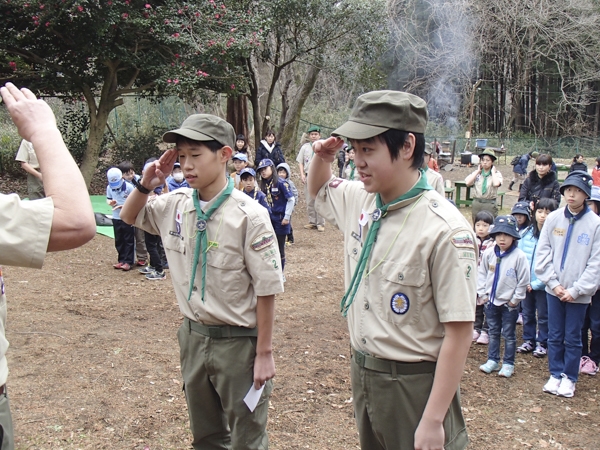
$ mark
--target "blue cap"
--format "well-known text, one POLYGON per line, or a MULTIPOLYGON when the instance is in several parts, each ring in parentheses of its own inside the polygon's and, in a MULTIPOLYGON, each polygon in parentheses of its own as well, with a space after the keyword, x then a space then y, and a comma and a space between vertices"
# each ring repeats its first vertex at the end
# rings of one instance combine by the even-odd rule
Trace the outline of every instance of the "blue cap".
POLYGON ((593 185, 593 181, 591 175, 586 172, 577 170, 570 173, 566 178, 560 188, 560 193, 564 196, 564 189, 569 186, 574 186, 582 190, 586 194, 588 198, 591 197, 591 190, 593 185))
POLYGON ((269 166, 273 166, 274 168, 274 164, 273 161, 267 158, 262 160, 261 160, 257 168, 257 171, 259 171, 264 168, 269 166))
POLYGON ((246 154, 241 152, 239 152, 233 156, 232 159, 233 160, 237 159, 238 160, 246 162, 248 162, 248 158, 246 154))
POLYGON ((520 239, 521 237, 518 230, 518 225, 516 220, 513 216, 509 215, 510 216, 499 216, 495 218, 493 226, 489 233, 491 237, 497 234, 503 233, 508 235, 516 239, 520 239))
POLYGON ((596 201, 600 202, 600 187, 596 186, 592 186, 590 200, 596 201))
POLYGON ((240 172, 240 180, 245 174, 249 174, 254 178, 256 178, 256 174, 253 168, 245 168, 241 171, 240 172))
POLYGON ((111 188, 115 189, 120 187, 122 182, 122 174, 121 170, 115 167, 113 167, 107 171, 107 177, 109 184, 111 188))
POLYGON ((511 214, 521 214, 525 215, 530 219, 531 219, 531 215, 529 205, 527 202, 517 202, 513 207, 511 211, 511 214))

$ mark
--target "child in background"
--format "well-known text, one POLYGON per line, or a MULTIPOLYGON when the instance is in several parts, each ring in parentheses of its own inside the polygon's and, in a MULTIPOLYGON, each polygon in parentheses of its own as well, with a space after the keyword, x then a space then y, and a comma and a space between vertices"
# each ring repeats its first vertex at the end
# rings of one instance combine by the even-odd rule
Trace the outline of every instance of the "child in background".
MULTIPOLYGON (((282 163, 277 166, 277 172, 280 179, 288 182, 290 186, 292 192, 294 196, 294 206, 298 204, 299 197, 297 188, 294 183, 291 179, 291 169, 287 163, 282 163)), ((287 236, 287 240, 286 244, 290 245, 294 243, 293 228, 290 217, 290 232, 287 236)))
POLYGON ((281 265, 282 272, 285 266, 285 243, 286 237, 290 232, 290 220, 294 205, 294 197, 288 181, 280 180, 275 170, 273 162, 269 159, 263 159, 257 167, 257 171, 261 178, 259 185, 261 190, 266 196, 267 202, 271 209, 270 214, 271 220, 278 243, 281 265))
POLYGON ((485 313, 489 328, 490 343, 488 349, 488 359, 486 363, 480 366, 480 370, 488 374, 499 369, 499 376, 508 378, 513 375, 516 344, 516 321, 518 314, 518 303, 525 298, 527 287, 530 282, 529 266, 526 255, 518 247, 517 242, 521 237, 518 231, 516 221, 513 216, 498 216, 494 221, 494 226, 490 233, 495 240, 496 245, 487 249, 482 258, 478 272, 478 296, 484 299, 486 305, 485 313), (504 336, 505 345, 502 369, 499 365, 500 355, 500 335, 504 336))
POLYGON ((237 134, 236 141, 235 150, 234 154, 241 153, 245 154, 248 159, 247 163, 247 167, 254 168, 254 161, 251 156, 249 151, 247 142, 245 136, 242 134, 237 134))
POLYGON ((259 190, 256 184, 256 174, 254 169, 249 168, 245 168, 240 172, 240 176, 242 191, 255 200, 269 211, 269 215, 271 213, 271 209, 266 200, 266 196, 263 192, 259 190))
POLYGON ((343 173, 347 158, 347 153, 346 153, 349 148, 347 143, 344 143, 339 151, 337 155, 337 163, 339 172, 339 176, 340 178, 344 178, 344 174, 343 173))
POLYGON ((519 233, 522 237, 525 232, 530 224, 531 218, 531 214, 529 206, 527 202, 518 202, 512 207, 511 213, 515 218, 517 222, 519 233))
POLYGON ((171 175, 167 179, 167 184, 170 192, 183 187, 189 187, 188 182, 184 179, 184 175, 182 171, 181 166, 179 162, 175 162, 173 168, 171 175))
POLYGON ((560 189, 567 205, 551 213, 547 218, 541 231, 537 251, 535 274, 546 286, 548 309, 548 357, 550 378, 543 387, 544 392, 565 397, 573 397, 578 376, 582 350, 581 333, 587 308, 598 287, 600 276, 600 218, 591 212, 585 201, 591 196, 592 178, 587 172, 575 171, 568 175, 560 189))
POLYGON ((548 316, 545 286, 536 276, 534 271, 536 260, 536 251, 540 234, 547 216, 559 207, 553 199, 543 198, 537 202, 534 211, 532 224, 527 228, 519 242, 519 247, 527 256, 530 268, 530 281, 525 299, 521 302, 523 318, 523 344, 517 348, 517 353, 528 353, 533 351, 534 356, 540 358, 545 357, 547 353, 548 325, 548 316))
POLYGON ((240 174, 243 169, 247 167, 248 163, 248 159, 246 155, 240 152, 236 154, 232 157, 232 161, 235 169, 236 170, 229 175, 234 179, 234 185, 236 189, 242 190, 242 187, 240 183, 241 179, 240 178, 240 174))
MULTIPOLYGON (((477 240, 479 255, 479 264, 481 264, 482 256, 487 249, 495 245, 494 239, 489 234, 490 228, 494 221, 492 213, 486 210, 480 210, 475 217, 474 229, 477 240)), ((485 319, 484 306, 485 298, 477 296, 477 304, 475 314, 475 318, 473 334, 473 341, 481 345, 489 345, 488 323, 485 319)))
POLYGON ((120 215, 121 209, 127 198, 134 188, 133 185, 124 180, 121 172, 118 168, 114 167, 107 171, 108 184, 107 189, 107 202, 113 209, 113 215, 112 215, 115 238, 115 247, 118 253, 118 263, 112 266, 116 269, 120 269, 125 271, 129 271, 134 263, 134 230, 133 226, 127 224, 120 219, 120 215))
POLYGON ((359 180, 358 170, 356 170, 356 165, 354 161, 355 153, 354 149, 351 148, 346 151, 346 161, 343 170, 343 178, 353 181, 355 180, 359 180))
MULTIPOLYGON (((145 243, 145 236, 143 230, 142 230, 134 226, 135 249, 136 261, 136 265, 141 266, 145 266, 148 259, 148 255, 145 243)), ((117 167, 122 173, 124 179, 130 183, 133 183, 133 180, 139 181, 140 176, 136 174, 133 164, 129 161, 122 161, 117 167)))
POLYGON ((261 142, 256 152, 255 164, 258 172, 260 164, 263 159, 270 159, 273 163, 275 167, 282 163, 286 162, 280 143, 276 141, 275 133, 271 130, 267 130, 265 137, 261 142))
POLYGON ((585 162, 583 155, 579 154, 576 154, 573 159, 573 161, 570 167, 569 172, 578 171, 588 172, 588 168, 585 162))
POLYGON ((600 187, 600 158, 599 156, 596 160, 596 164, 592 170, 592 173, 593 185, 596 186, 600 187))
MULTIPOLYGON (((587 309, 583 327, 582 328, 582 356, 580 362, 580 373, 591 375, 595 375, 598 371, 598 365, 600 362, 600 289, 592 297, 590 305, 587 309), (591 331, 591 342, 587 333, 591 331)), ((593 213, 600 216, 600 187, 592 186, 591 197, 587 202, 588 206, 593 213)))

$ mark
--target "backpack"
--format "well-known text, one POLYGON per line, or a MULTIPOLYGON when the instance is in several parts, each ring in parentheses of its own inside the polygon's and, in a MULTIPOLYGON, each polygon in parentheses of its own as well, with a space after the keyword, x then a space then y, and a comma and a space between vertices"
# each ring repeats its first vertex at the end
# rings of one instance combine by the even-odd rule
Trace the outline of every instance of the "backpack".
POLYGON ((518 165, 521 158, 521 155, 517 155, 511 160, 510 164, 513 166, 518 165))

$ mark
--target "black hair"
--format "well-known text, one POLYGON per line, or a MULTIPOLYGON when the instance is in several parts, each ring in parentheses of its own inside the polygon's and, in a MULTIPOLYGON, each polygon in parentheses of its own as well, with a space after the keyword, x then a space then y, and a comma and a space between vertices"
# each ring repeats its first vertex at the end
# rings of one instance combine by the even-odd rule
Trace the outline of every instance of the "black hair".
POLYGON ((194 140, 177 134, 176 142, 176 146, 180 146, 182 144, 187 144, 191 146, 195 146, 202 145, 208 147, 211 152, 215 153, 225 146, 219 142, 215 140, 209 141, 200 141, 194 140))
POLYGON ((257 174, 260 178, 259 187, 261 191, 267 195, 266 191, 268 182, 272 180, 274 187, 279 183, 279 178, 276 167, 273 165, 269 165, 271 166, 266 166, 260 169, 257 169, 257 174), (260 172, 267 167, 272 167, 272 173, 270 178, 264 178, 260 172))
POLYGON ((518 212, 512 213, 511 211, 511 215, 516 218, 515 214, 517 214, 521 215, 525 217, 525 223, 522 225, 518 225, 519 230, 523 230, 524 229, 530 225, 531 221, 530 217, 523 213, 518 212))
POLYGON ((599 165, 600 167, 600 157, 599 157, 595 159, 597 160, 596 161, 597 165, 599 165))
POLYGON ((540 154, 536 159, 535 164, 538 165, 547 165, 552 166, 552 158, 550 155, 546 154, 540 154))
MULTIPOLYGON (((390 129, 372 138, 359 140, 355 139, 350 140, 352 147, 356 147, 355 143, 362 142, 372 142, 376 139, 387 145, 392 161, 397 159, 404 144, 407 141, 409 132, 394 129, 390 129)), ((420 133, 412 133, 415 137, 415 146, 413 152, 413 160, 410 168, 417 169, 423 165, 424 160, 425 140, 424 134, 420 133)))
POLYGON ((236 137, 236 141, 242 140, 242 141, 246 142, 246 139, 244 135, 242 134, 238 134, 236 137))
POLYGON ((133 170, 135 170, 134 167, 133 163, 129 161, 124 161, 120 163, 119 163, 117 167, 123 174, 127 173, 133 170))
POLYGON ((577 162, 577 160, 579 157, 583 157, 583 155, 581 154, 576 154, 573 158, 573 162, 577 162))
POLYGON ((257 177, 254 177, 250 172, 246 172, 244 173, 240 176, 240 180, 241 180, 245 179, 249 177, 255 178, 257 177))
POLYGON ((492 213, 486 210, 480 210, 476 215, 474 219, 473 228, 477 222, 482 221, 489 224, 489 225, 493 225, 494 221, 494 217, 492 213))
POLYGON ((535 238, 539 239, 541 229, 538 228, 537 220, 535 215, 538 210, 542 209, 546 209, 550 211, 550 212, 555 211, 558 207, 558 203, 554 199, 550 198, 541 198, 535 205, 533 212, 533 218, 531 226, 533 231, 533 234, 535 238))
POLYGON ((270 135, 273 135, 274 137, 275 142, 277 138, 275 133, 272 129, 268 129, 265 133, 264 136, 265 138, 270 135))

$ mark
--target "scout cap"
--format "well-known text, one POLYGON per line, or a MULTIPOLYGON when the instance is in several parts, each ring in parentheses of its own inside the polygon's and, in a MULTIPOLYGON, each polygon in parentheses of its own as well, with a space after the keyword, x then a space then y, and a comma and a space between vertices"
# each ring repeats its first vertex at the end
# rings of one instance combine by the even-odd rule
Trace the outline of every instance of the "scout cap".
POLYGON ((320 127, 316 125, 311 125, 307 131, 307 133, 315 132, 319 132, 320 134, 321 130, 320 127))
POLYGON ((485 149, 480 155, 480 157, 486 155, 491 157, 493 162, 497 160, 497 156, 496 156, 494 151, 490 149, 485 149))
POLYGON ((425 154, 430 155, 432 154, 433 150, 433 148, 431 144, 430 143, 426 143, 425 145, 425 149, 424 150, 425 154))
POLYGON ((591 175, 586 172, 577 170, 572 172, 568 175, 560 188, 560 193, 564 196, 564 191, 566 187, 570 186, 574 186, 582 190, 586 194, 588 198, 591 197, 591 192, 593 181, 591 175))
POLYGON ((175 162, 173 166, 173 169, 177 168, 181 168, 181 166, 180 162, 175 162))
POLYGON ((115 167, 113 167, 107 171, 107 177, 110 187, 114 189, 119 188, 121 184, 122 178, 122 174, 121 170, 115 167))
POLYGON ((539 152, 535 151, 531 153, 531 157, 533 158, 537 158, 539 156, 539 152))
POLYGON ((245 168, 241 171, 240 172, 240 179, 246 178, 244 177, 245 173, 250 175, 254 178, 256 178, 256 174, 254 170, 251 168, 245 168))
POLYGON ((273 166, 274 168, 274 164, 272 160, 267 158, 266 158, 262 160, 261 160, 257 168, 256 169, 259 173, 261 169, 262 169, 269 166, 273 166))
POLYGON ((208 114, 196 114, 188 117, 182 124, 179 129, 168 131, 163 136, 163 141, 167 143, 176 143, 177 136, 182 136, 192 140, 203 142, 204 141, 216 141, 225 146, 234 147, 236 140, 235 132, 232 126, 226 121, 216 116, 208 114))
POLYGON ((503 233, 508 235, 516 239, 520 239, 521 237, 518 231, 518 227, 516 219, 512 216, 497 216, 494 221, 493 228, 489 232, 489 236, 494 236, 497 234, 503 233))
POLYGON ((387 90, 370 92, 359 96, 354 105, 348 121, 332 133, 333 136, 340 136, 359 140, 372 138, 390 129, 424 134, 428 118, 427 106, 425 101, 419 97, 405 92, 387 90))
POLYGON ((248 162, 248 158, 246 154, 239 152, 233 156, 232 159, 233 160, 237 159, 238 160, 246 162, 248 162))
POLYGON ((513 207, 511 211, 511 214, 521 214, 525 215, 530 219, 531 219, 530 210, 529 206, 527 202, 517 202, 513 207))

